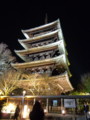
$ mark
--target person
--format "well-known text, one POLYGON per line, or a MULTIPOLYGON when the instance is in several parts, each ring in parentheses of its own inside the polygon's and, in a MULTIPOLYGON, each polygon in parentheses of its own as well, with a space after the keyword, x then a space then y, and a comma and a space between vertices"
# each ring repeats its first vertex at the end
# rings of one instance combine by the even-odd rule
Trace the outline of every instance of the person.
POLYGON ((84 103, 84 113, 87 113, 89 111, 89 107, 88 103, 84 103))
POLYGON ((42 107, 41 106, 40 102, 38 101, 36 101, 34 105, 32 110, 29 115, 30 120, 44 120, 44 111, 42 107))
POLYGON ((18 120, 19 115, 20 111, 19 105, 18 104, 15 110, 14 119, 14 120, 18 120))

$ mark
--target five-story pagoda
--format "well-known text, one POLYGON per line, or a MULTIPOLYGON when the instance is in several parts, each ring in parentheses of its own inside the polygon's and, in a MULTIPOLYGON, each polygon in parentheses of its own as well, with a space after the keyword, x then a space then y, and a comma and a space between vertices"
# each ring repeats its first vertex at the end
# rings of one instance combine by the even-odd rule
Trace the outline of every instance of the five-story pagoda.
MULTIPOLYGON (((37 74, 40 75, 47 75, 48 77, 47 76, 48 81, 51 81, 47 84, 53 83, 53 80, 55 85, 55 86, 53 90, 58 88, 58 92, 59 96, 62 92, 63 93, 73 90, 73 88, 69 80, 70 73, 68 67, 69 63, 67 57, 67 53, 65 49, 65 44, 59 19, 55 21, 41 26, 26 30, 22 30, 22 33, 25 35, 26 39, 18 40, 21 45, 23 46, 24 50, 15 50, 15 53, 25 62, 21 63, 16 63, 11 65, 16 69, 21 70, 28 72, 31 75, 37 74)), ((31 80, 22 80, 22 84, 26 84, 29 85, 29 81, 31 80)), ((51 86, 48 90, 47 88, 47 92, 49 95, 53 93, 50 91, 50 88, 51 90, 53 86, 52 84, 51 86)), ((55 92, 54 94, 56 94, 55 92)), ((33 80, 34 82, 34 79, 33 80)), ((43 88, 42 89, 43 91, 43 88)))

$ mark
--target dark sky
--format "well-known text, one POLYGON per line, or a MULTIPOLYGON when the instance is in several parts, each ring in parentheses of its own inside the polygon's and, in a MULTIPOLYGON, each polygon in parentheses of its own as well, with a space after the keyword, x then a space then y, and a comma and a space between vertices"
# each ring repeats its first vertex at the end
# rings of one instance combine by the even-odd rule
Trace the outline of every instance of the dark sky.
POLYGON ((9 2, 3 1, 4 2, 0 4, 0 42, 3 42, 7 44, 9 48, 13 53, 14 49, 22 49, 22 48, 18 42, 18 39, 23 39, 24 37, 22 33, 21 34, 21 29, 26 29, 36 27, 44 24, 45 15, 47 12, 48 18, 48 22, 51 22, 58 19, 59 18, 60 19, 63 32, 64 36, 67 46, 66 46, 68 53, 68 57, 71 64, 70 66, 70 70, 73 76, 72 78, 75 83, 79 80, 81 75, 85 73, 90 72, 90 27, 90 10, 89 3, 83 2, 76 2, 72 0, 72 2, 68 0, 64 0, 57 2, 59 1, 45 1, 39 2, 27 0, 23 1, 19 2, 21 1, 16 2, 15 0, 12 0, 12 2, 8 1, 9 2))

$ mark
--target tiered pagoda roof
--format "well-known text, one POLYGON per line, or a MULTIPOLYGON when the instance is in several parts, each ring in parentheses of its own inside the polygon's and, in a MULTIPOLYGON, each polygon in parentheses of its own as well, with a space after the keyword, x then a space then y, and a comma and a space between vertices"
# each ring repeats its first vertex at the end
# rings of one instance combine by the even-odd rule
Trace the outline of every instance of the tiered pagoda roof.
MULTIPOLYGON (((43 52, 49 52, 49 51, 53 52, 57 50, 57 48, 60 52, 60 54, 65 54, 65 52, 63 40, 60 40, 60 41, 53 43, 43 46, 40 46, 36 47, 23 50, 15 50, 16 54, 18 54, 19 58, 20 56, 22 60, 23 58, 24 61, 28 61, 27 57, 26 59, 25 56, 35 54, 39 54, 37 53, 43 54, 43 52)), ((29 60, 30 62, 30 59, 29 60)))
POLYGON ((30 68, 40 66, 50 65, 55 64, 61 65, 59 64, 65 63, 66 65, 66 62, 65 55, 62 55, 60 56, 48 59, 35 61, 31 62, 20 63, 12 64, 14 68, 18 69, 25 68, 30 68))
MULTIPOLYGON (((42 44, 41 45, 46 43, 44 41, 48 40, 46 41, 49 43, 53 43, 51 42, 56 41, 63 39, 62 35, 61 32, 62 34, 61 29, 59 29, 57 30, 51 32, 45 33, 47 34, 42 34, 39 36, 33 36, 33 37, 21 40, 18 40, 21 45, 26 49, 30 48, 32 46, 28 45, 31 43, 35 43, 38 42, 43 41, 41 42, 42 44), (53 40, 54 41, 52 41, 52 40, 53 40)), ((33 47, 35 47, 34 45, 33 47)), ((26 33, 25 34, 26 36, 26 33)), ((40 45, 39 43, 37 45, 39 44, 40 45)))
POLYGON ((50 23, 37 27, 30 29, 26 30, 22 30, 22 31, 26 38, 29 38, 35 36, 39 36, 43 34, 50 33, 48 32, 54 31, 60 28, 60 23, 59 19, 55 21, 51 23, 50 23))
POLYGON ((23 46, 24 50, 15 50, 15 53, 25 62, 21 63, 16 63, 11 65, 16 69, 23 69, 28 70, 32 73, 37 73, 37 72, 41 74, 45 73, 48 69, 49 74, 48 74, 50 78, 49 77, 50 81, 52 78, 60 80, 60 84, 63 91, 64 88, 65 92, 68 91, 73 90, 73 88, 69 80, 68 73, 69 70, 68 67, 67 53, 65 49, 65 44, 59 19, 55 21, 35 28, 34 28, 26 30, 22 30, 23 34, 25 35, 26 39, 18 40, 21 45, 23 46), (65 70, 62 76, 62 73, 60 73, 56 76, 52 76, 52 74, 51 73, 55 70, 53 69, 57 69, 56 66, 59 66, 59 69, 62 69, 62 66, 65 70), (65 77, 62 77, 63 76, 65 77))

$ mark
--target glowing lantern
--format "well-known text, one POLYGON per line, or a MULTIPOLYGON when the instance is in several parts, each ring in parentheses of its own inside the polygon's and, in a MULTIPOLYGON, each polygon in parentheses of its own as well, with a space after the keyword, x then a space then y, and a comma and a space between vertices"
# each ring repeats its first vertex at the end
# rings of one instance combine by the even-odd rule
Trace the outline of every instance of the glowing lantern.
POLYGON ((67 111, 63 110, 61 111, 64 116, 66 113, 66 112, 67 111))

